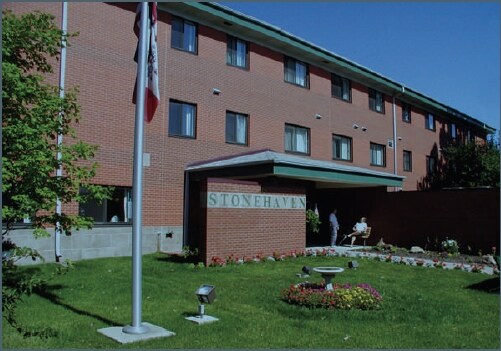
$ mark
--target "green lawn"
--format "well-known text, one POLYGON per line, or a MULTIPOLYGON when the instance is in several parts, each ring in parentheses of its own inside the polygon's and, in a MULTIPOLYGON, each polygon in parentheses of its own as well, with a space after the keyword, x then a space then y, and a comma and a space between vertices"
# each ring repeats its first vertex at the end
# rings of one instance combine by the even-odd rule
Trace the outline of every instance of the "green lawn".
MULTIPOLYGON (((358 260, 360 265, 357 270, 346 270, 335 278, 335 282, 369 283, 383 295, 382 309, 374 311, 311 310, 287 304, 279 299, 280 290, 303 280, 295 276, 303 266, 346 266, 350 259, 345 257, 304 257, 278 262, 253 263, 213 268, 194 268, 189 264, 171 262, 161 255, 154 254, 143 257, 143 320, 177 333, 172 337, 122 345, 98 333, 97 329, 110 326, 123 326, 131 323, 131 258, 101 259, 77 262, 75 269, 51 282, 51 289, 44 296, 36 295, 26 299, 18 309, 18 318, 31 327, 49 326, 59 331, 59 336, 47 339, 23 338, 3 321, 3 348, 51 348, 122 349, 259 348, 414 348, 481 348, 500 349, 500 322, 499 295, 470 287, 499 277, 476 273, 401 265, 371 260, 358 260), (198 325, 183 318, 196 313, 198 302, 193 292, 203 283, 216 285, 217 299, 212 305, 206 305, 206 313, 221 320, 212 324, 198 325)), ((322 281, 320 275, 312 274, 309 281, 322 281)), ((50 269, 52 265, 43 265, 40 269, 50 269)))

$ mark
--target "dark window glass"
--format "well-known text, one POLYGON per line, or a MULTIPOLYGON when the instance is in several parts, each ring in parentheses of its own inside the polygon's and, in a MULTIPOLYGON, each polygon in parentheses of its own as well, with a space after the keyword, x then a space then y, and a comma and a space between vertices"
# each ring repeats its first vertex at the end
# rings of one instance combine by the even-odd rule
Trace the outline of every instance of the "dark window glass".
POLYGON ((402 103, 402 120, 405 122, 410 123, 411 121, 411 107, 410 105, 406 103, 402 103))
POLYGON ((413 152, 404 150, 403 153, 403 170, 406 171, 411 172, 412 170, 412 153, 413 152))
POLYGON ((248 46, 246 42, 242 40, 229 36, 228 35, 227 48, 227 64, 238 67, 243 68, 248 68, 248 46))
POLYGON ((339 135, 333 135, 333 159, 352 161, 352 140, 351 138, 339 135))
POLYGON ((286 124, 285 127, 285 151, 305 154, 309 154, 309 129, 297 126, 290 125, 286 124))
POLYGON ((193 53, 197 53, 197 28, 195 24, 189 21, 180 18, 174 17, 172 21, 171 47, 186 51, 193 53))
POLYGON ((196 112, 196 105, 191 104, 178 101, 171 100, 169 104, 169 135, 174 136, 181 136, 186 137, 195 138, 196 112))
POLYGON ((373 89, 369 89, 369 107, 370 109, 379 113, 385 113, 384 98, 384 94, 380 92, 373 89))
POLYGON ((130 223, 132 220, 132 188, 118 187, 114 187, 114 190, 110 199, 103 200, 100 204, 94 200, 79 204, 79 215, 93 218, 96 223, 130 223))
POLYGON ((287 82, 304 87, 309 87, 309 72, 307 64, 305 63, 291 58, 285 57, 284 62, 284 80, 287 82))
POLYGON ((332 96, 339 98, 346 101, 351 101, 351 81, 347 79, 334 74, 332 74, 331 79, 331 84, 332 96))
POLYGON ((244 145, 248 145, 247 137, 248 133, 248 115, 231 112, 226 112, 226 142, 244 145))
POLYGON ((386 166, 386 149, 385 145, 370 143, 370 155, 371 165, 378 166, 382 166, 382 167, 386 166))

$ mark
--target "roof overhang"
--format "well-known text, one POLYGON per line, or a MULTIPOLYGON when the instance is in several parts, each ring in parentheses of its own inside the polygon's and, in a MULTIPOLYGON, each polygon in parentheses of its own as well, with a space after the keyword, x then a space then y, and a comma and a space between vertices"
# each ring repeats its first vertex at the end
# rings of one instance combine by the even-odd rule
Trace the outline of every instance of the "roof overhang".
POLYGON ((212 177, 236 179, 253 179, 274 176, 280 178, 286 178, 314 182, 318 188, 373 187, 377 186, 402 187, 402 183, 405 177, 358 167, 348 166, 334 162, 321 160, 317 160, 305 157, 280 153, 268 150, 259 151, 195 163, 187 166, 186 170, 194 180, 212 177))

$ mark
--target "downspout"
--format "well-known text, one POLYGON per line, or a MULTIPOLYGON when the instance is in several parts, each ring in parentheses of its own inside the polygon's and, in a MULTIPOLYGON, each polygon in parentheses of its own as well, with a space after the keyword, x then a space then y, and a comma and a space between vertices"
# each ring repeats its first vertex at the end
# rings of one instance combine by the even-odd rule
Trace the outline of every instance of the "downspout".
POLYGON ((189 204, 190 198, 189 193, 190 195, 189 183, 190 185, 189 176, 189 172, 185 170, 184 191, 184 199, 183 204, 184 202, 183 215, 183 247, 187 245, 188 245, 189 225, 189 204))
MULTIPOLYGON (((62 2, 62 21, 61 28, 62 32, 61 45, 61 60, 60 64, 59 87, 59 98, 64 99, 65 95, 64 88, 66 65, 66 44, 67 22, 67 14, 68 6, 67 2, 62 2)), ((61 250, 61 245, 60 241, 61 237, 61 228, 60 221, 57 220, 55 228, 55 261, 60 263, 60 257, 62 257, 61 250)), ((59 130, 57 137, 57 155, 58 167, 56 171, 56 176, 59 180, 62 176, 62 166, 61 164, 62 154, 60 150, 63 142, 63 136, 59 130)), ((56 200, 56 215, 59 219, 62 213, 62 205, 61 201, 58 197, 56 200)), ((60 120, 63 112, 60 112, 60 120)))
POLYGON ((397 135, 396 118, 396 100, 395 95, 393 95, 392 100, 393 120, 393 136, 394 162, 394 174, 398 176, 397 157, 397 135))
MULTIPOLYGON (((396 108, 396 96, 400 96, 404 94, 405 92, 405 88, 403 85, 401 88, 401 92, 399 92, 395 94, 393 94, 392 99, 393 124, 393 145, 394 167, 394 175, 398 175, 397 153, 397 143, 398 139, 397 134, 397 129, 396 108)), ((400 191, 401 189, 402 188, 396 187, 395 186, 394 191, 400 191)))

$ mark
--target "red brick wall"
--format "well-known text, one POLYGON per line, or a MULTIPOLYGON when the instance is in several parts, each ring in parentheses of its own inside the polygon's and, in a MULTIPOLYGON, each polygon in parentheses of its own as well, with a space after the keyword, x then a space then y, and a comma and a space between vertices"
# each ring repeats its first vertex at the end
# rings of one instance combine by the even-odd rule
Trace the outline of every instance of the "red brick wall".
MULTIPOLYGON (((171 15, 160 11, 158 23, 159 68, 161 103, 152 122, 145 126, 145 140, 144 151, 151 155, 151 165, 144 170, 144 225, 160 225, 181 226, 183 222, 184 170, 187 164, 212 158, 266 148, 284 152, 284 123, 290 123, 311 128, 311 158, 332 160, 332 133, 353 137, 353 165, 393 173, 393 150, 387 148, 387 167, 371 167, 369 157, 369 142, 384 144, 393 136, 391 97, 386 96, 384 115, 368 109, 368 88, 352 81, 352 103, 331 97, 330 73, 315 66, 310 67, 310 90, 284 83, 283 55, 264 47, 258 43, 250 43, 250 68, 248 71, 226 65, 226 34, 202 25, 198 25, 198 55, 170 48, 171 15), (169 98, 197 104, 196 140, 168 136, 168 114, 169 98), (227 110, 249 114, 249 146, 225 144, 225 114, 227 110), (353 123, 367 127, 367 132, 352 129, 353 123), (211 94, 214 87, 222 90, 219 96, 211 94), (316 113, 324 117, 319 120, 314 118, 316 113)), ((132 186, 134 123, 135 106, 131 102, 137 67, 132 58, 136 47, 136 38, 132 30, 135 14, 135 3, 71 3, 68 7, 68 31, 81 33, 71 40, 67 53, 66 88, 79 87, 78 101, 81 106, 82 119, 77 128, 77 137, 100 147, 95 159, 100 165, 95 182, 103 185, 132 186)), ((403 138, 398 144, 398 173, 409 177, 404 182, 404 190, 415 190, 418 182, 425 174, 426 157, 438 142, 441 122, 437 123, 437 133, 424 129, 424 112, 413 107, 411 124, 402 123, 400 104, 397 108, 398 135, 403 138), (413 151, 413 173, 402 172, 402 149, 413 151)), ((59 23, 61 15, 61 3, 7 3, 3 5, 20 13, 37 10, 53 13, 59 23)), ((58 66, 52 80, 57 83, 58 66)), ((438 121, 444 120, 442 116, 435 116, 438 121)))
MULTIPOLYGON (((240 258, 246 257, 251 258, 257 255, 271 255, 275 252, 282 254, 295 250, 305 250, 305 210, 249 209, 221 208, 207 208, 206 223, 206 229, 205 252, 201 252, 203 261, 208 264, 215 255, 223 259, 233 254, 240 258)), ((263 186, 256 182, 238 182, 216 179, 209 179, 207 186, 208 191, 266 194, 295 195, 305 195, 304 189, 298 188, 281 189, 271 186, 263 186)))

